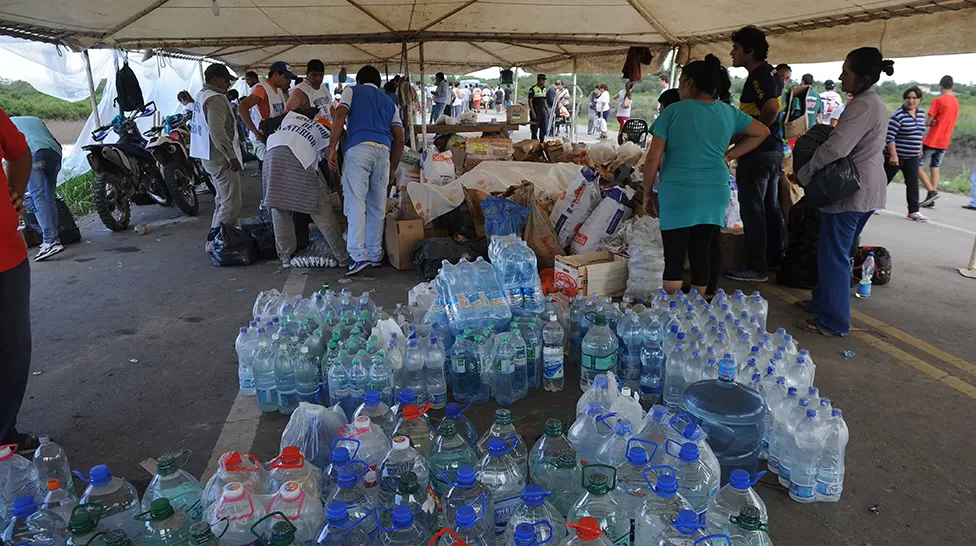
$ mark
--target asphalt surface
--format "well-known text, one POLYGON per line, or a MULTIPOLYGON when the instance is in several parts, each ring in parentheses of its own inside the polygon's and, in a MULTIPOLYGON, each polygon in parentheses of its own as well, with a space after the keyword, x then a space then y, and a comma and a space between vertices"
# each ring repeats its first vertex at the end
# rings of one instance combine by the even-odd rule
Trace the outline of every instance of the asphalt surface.
MULTIPOLYGON (((187 219, 171 208, 136 207, 133 222, 147 222, 149 233, 108 232, 92 216, 81 220, 84 240, 48 262, 32 264, 33 373, 20 417, 21 430, 51 434, 67 451, 74 470, 104 463, 143 490, 151 477, 138 463, 167 452, 190 449, 195 453, 186 470, 200 477, 219 453, 232 448, 269 460, 277 454, 285 416, 256 413, 252 398, 238 399, 234 342, 238 327, 250 320, 252 303, 261 290, 288 286, 307 295, 326 282, 358 292, 371 289, 374 299, 388 308, 406 300, 406 292, 421 280, 414 271, 399 272, 388 266, 365 272, 366 278, 341 286, 339 270, 282 270, 275 261, 239 268, 215 268, 203 250, 213 204, 204 196, 200 217, 187 219)), ((961 209, 962 197, 944 196, 929 213, 934 223, 918 224, 905 219, 903 187, 891 187, 890 211, 873 217, 862 242, 886 246, 893 255, 892 283, 875 289, 873 298, 853 301, 857 330, 850 338, 828 338, 795 330, 794 324, 805 315, 790 300, 803 293, 769 285, 749 286, 723 283, 725 290, 758 288, 770 300, 769 329, 786 326, 816 360, 818 387, 843 411, 851 431, 844 496, 838 504, 794 504, 782 488, 762 482, 756 487, 769 508, 771 536, 778 544, 906 544, 971 544, 976 533, 976 482, 971 471, 976 440, 970 432, 976 416, 976 374, 972 311, 976 306, 976 281, 961 277, 955 269, 967 264, 976 233, 976 213, 961 209)), ((521 433, 530 444, 539 436, 539 416, 548 409, 572 412, 579 394, 576 370, 569 370, 566 389, 557 394, 536 391, 512 407, 521 433)), ((245 175, 245 216, 255 212, 259 179, 245 175)), ((491 423, 494 403, 469 410, 469 416, 482 431, 491 423)))

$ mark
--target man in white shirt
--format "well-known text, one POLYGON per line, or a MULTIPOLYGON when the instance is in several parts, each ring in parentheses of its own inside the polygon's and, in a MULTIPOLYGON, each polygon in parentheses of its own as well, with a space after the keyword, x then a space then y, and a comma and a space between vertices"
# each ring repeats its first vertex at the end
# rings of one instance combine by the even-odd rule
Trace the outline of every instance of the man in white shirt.
POLYGON ((825 80, 824 85, 825 91, 819 94, 823 103, 823 124, 830 124, 830 119, 835 109, 842 106, 843 102, 840 95, 834 90, 835 84, 833 80, 825 80))

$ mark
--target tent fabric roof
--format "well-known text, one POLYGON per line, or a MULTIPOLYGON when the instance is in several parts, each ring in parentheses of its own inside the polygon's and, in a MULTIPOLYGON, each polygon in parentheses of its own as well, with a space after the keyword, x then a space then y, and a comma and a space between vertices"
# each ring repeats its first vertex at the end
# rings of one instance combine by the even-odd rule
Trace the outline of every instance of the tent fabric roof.
POLYGON ((531 71, 572 71, 605 72, 620 70, 629 45, 644 45, 659 53, 680 45, 683 58, 699 58, 710 51, 727 60, 730 32, 751 23, 765 30, 770 37, 771 57, 778 61, 807 62, 837 60, 854 47, 873 44, 888 57, 976 52, 976 34, 970 29, 976 18, 976 0, 919 1, 867 0, 778 1, 756 0, 429 0, 155 0, 7 0, 0 8, 0 34, 59 43, 78 49, 90 47, 150 48, 165 52, 220 60, 238 68, 263 68, 278 59, 299 67, 311 58, 321 58, 329 67, 388 64, 399 68, 402 44, 407 43, 410 73, 419 73, 419 45, 422 41, 427 72, 465 73, 492 66, 519 66, 531 71))

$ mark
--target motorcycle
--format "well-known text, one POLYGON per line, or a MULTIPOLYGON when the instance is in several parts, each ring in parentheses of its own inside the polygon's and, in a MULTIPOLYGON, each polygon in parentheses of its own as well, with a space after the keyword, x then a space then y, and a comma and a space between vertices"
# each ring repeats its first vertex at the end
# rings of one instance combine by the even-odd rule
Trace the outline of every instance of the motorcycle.
POLYGON ((205 184, 210 192, 217 196, 211 180, 199 159, 190 157, 189 152, 190 133, 188 123, 192 114, 188 112, 165 117, 163 126, 155 127, 145 133, 152 139, 146 147, 159 165, 162 177, 177 207, 185 214, 192 216, 197 214, 199 206, 196 190, 197 185, 205 184))
POLYGON ((151 102, 141 109, 127 115, 117 114, 110 124, 96 129, 92 132, 93 139, 99 143, 83 146, 88 153, 87 159, 96 176, 92 189, 95 208, 103 224, 111 230, 120 231, 128 228, 131 212, 130 203, 141 205, 154 203, 167 207, 172 205, 173 198, 157 167, 155 159, 146 148, 147 141, 142 135, 136 123, 136 119, 152 116, 156 111, 155 104, 151 102), (114 132, 120 137, 117 142, 109 144, 102 143, 110 132, 114 132))

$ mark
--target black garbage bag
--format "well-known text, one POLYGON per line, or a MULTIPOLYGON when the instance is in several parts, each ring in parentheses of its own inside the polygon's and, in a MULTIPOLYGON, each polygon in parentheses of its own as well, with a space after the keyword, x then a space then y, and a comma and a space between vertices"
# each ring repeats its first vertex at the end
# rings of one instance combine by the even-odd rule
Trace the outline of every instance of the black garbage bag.
MULTIPOLYGON (((67 205, 61 196, 57 194, 56 201, 59 228, 58 236, 63 246, 81 241, 81 233, 67 205)), ((23 219, 25 226, 24 235, 29 247, 41 244, 42 237, 41 230, 31 200, 25 198, 24 203, 23 219)))
POLYGON ((817 247, 818 247, 821 216, 819 209, 811 205, 806 195, 790 210, 787 228, 788 232, 788 245, 776 279, 777 284, 804 289, 811 289, 818 283, 817 247))
POLYGON ((264 260, 277 259, 277 251, 273 226, 271 222, 263 222, 252 224, 242 224, 241 229, 248 233, 253 240, 257 251, 258 258, 264 260))
MULTIPOLYGON (((836 203, 853 195, 860 189, 859 172, 850 157, 844 157, 827 165, 815 173, 813 177, 804 188, 807 206, 820 207, 836 203)), ((833 127, 821 124, 813 128, 797 139, 793 151, 793 168, 796 173, 812 158, 817 148, 828 140, 833 127)))
POLYGON ((462 257, 473 262, 478 256, 487 257, 487 239, 483 238, 470 240, 460 236, 455 237, 442 237, 425 239, 417 243, 411 252, 411 262, 417 271, 428 281, 437 276, 443 260, 447 260, 451 263, 457 263, 462 257))
POLYGON ((257 251, 252 237, 239 228, 222 224, 217 227, 212 228, 208 235, 208 241, 213 241, 213 249, 211 253, 212 262, 216 267, 233 266, 244 266, 249 265, 257 261, 257 251))

